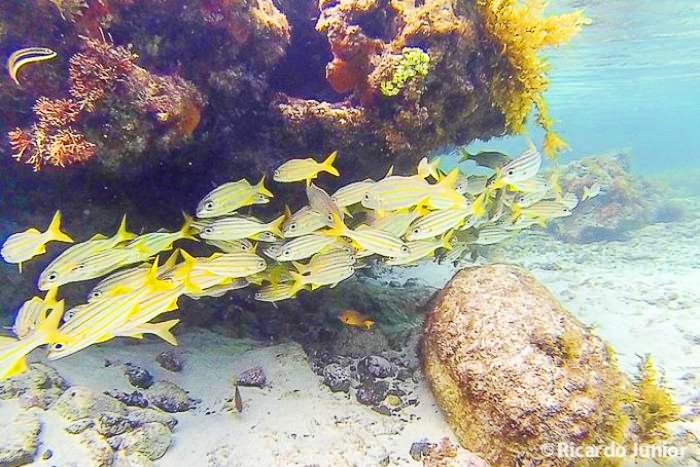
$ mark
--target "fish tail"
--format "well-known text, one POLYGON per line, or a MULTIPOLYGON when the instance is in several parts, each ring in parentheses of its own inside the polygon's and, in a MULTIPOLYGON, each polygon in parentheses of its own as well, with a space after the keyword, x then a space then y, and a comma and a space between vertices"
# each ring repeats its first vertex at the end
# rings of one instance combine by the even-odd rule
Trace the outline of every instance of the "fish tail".
POLYGON ((513 205, 512 208, 512 220, 515 221, 522 215, 522 209, 521 207, 517 205, 513 205))
POLYGON ((441 237, 441 246, 447 250, 452 250, 452 246, 450 242, 451 239, 454 233, 454 230, 448 232, 441 237))
POLYGON ((194 233, 192 227, 194 220, 191 216, 184 212, 183 213, 184 221, 182 226, 179 231, 180 235, 180 238, 184 239, 197 240, 192 234, 194 233))
POLYGON ((283 234, 281 230, 281 227, 287 217, 286 214, 283 214, 268 224, 269 231, 279 237, 283 237, 283 234))
POLYGON ((56 211, 48 228, 46 232, 49 240, 53 240, 61 242, 74 243, 73 239, 65 233, 61 231, 61 211, 56 211))
POLYGON ((159 337, 168 343, 174 346, 179 346, 176 338, 171 331, 173 327, 177 325, 180 321, 179 319, 176 319, 163 322, 155 323, 150 327, 148 332, 153 334, 159 337))
POLYGON ((473 214, 476 218, 480 218, 484 216, 485 212, 486 197, 488 195, 486 189, 473 201, 472 208, 473 214))
POLYGON ((265 180, 265 175, 263 175, 260 181, 255 186, 256 191, 260 194, 261 194, 270 198, 274 197, 274 195, 270 190, 266 188, 264 184, 265 180))
POLYGON ((332 175, 336 176, 340 175, 337 169, 333 165, 337 156, 337 150, 331 153, 322 164, 322 170, 332 175))
POLYGON ((289 293, 292 298, 300 291, 305 288, 306 283, 305 282, 305 277, 301 274, 297 272, 290 271, 290 275, 294 278, 294 282, 291 287, 289 293))
POLYGON ((438 182, 438 186, 442 188, 454 189, 456 185, 460 173, 458 168, 455 168, 447 175, 438 182))
POLYGON ((165 270, 172 269, 170 268, 174 267, 179 256, 181 250, 178 248, 173 251, 173 252, 168 258, 162 267, 165 270))
POLYGON ((45 308, 46 310, 55 308, 58 304, 57 296, 58 292, 58 287, 51 287, 47 292, 43 300, 45 308))
POLYGON ((40 344, 49 344, 59 340, 70 341, 70 338, 59 331, 60 324, 65 311, 65 301, 62 300, 54 304, 51 311, 43 321, 38 326, 34 334, 42 337, 43 342, 40 344))

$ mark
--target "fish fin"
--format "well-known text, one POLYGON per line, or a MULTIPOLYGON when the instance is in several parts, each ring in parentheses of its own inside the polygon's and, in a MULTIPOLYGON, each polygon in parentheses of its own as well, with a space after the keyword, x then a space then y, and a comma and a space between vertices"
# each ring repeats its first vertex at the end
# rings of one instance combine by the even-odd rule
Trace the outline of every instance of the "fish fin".
POLYGON ((121 243, 135 239, 137 235, 128 231, 126 223, 126 214, 124 214, 121 220, 120 224, 116 233, 114 236, 116 243, 121 243))
POLYGON ((156 323, 150 323, 147 328, 144 329, 144 332, 153 334, 159 337, 168 343, 174 346, 179 346, 176 338, 171 331, 172 328, 177 325, 181 321, 178 319, 168 321, 156 323))
POLYGON ((337 156, 337 150, 331 153, 322 164, 322 170, 323 170, 332 175, 336 176, 336 177, 340 175, 337 169, 333 165, 337 156))
POLYGON ((454 233, 454 230, 451 230, 443 235, 441 238, 441 246, 447 250, 451 250, 452 248, 450 241, 454 233))
POLYGON ((0 380, 7 378, 11 378, 25 373, 28 369, 25 357, 22 357, 5 373, 4 378, 0 375, 0 380))
POLYGON ((522 209, 520 206, 516 205, 512 205, 511 209, 512 213, 512 220, 515 221, 522 215, 522 209))
POLYGON ((152 265, 144 281, 143 287, 151 292, 157 292, 170 290, 172 289, 172 285, 166 281, 158 279, 158 257, 156 256, 152 265))
POLYGON ((289 205, 285 204, 285 208, 284 212, 288 219, 292 217, 292 213, 290 208, 289 205))
POLYGON ((306 285, 305 281, 305 277, 297 272, 290 271, 290 275, 293 277, 294 281, 290 290, 290 296, 295 296, 300 290, 304 289, 306 285))
POLYGON ((319 288, 320 288, 320 286, 314 283, 312 283, 311 286, 311 290, 313 291, 319 288))
POLYGON ((429 213, 430 211, 428 208, 430 204, 430 197, 428 196, 421 200, 416 206, 414 210, 414 212, 417 218, 422 217, 429 213))
POLYGON ((387 178, 393 175, 394 166, 392 165, 391 165, 388 170, 384 178, 387 178))
POLYGON ((52 240, 68 243, 74 243, 74 240, 68 235, 61 231, 61 212, 57 210, 46 232, 49 241, 52 240))
POLYGON ((51 311, 41 323, 37 327, 35 332, 36 336, 40 334, 44 336, 44 343, 50 343, 61 338, 63 334, 59 332, 59 328, 65 309, 65 301, 61 300, 54 305, 51 311))
POLYGON ((55 308, 58 304, 57 296, 58 292, 58 287, 52 287, 47 291, 43 300, 44 305, 47 310, 55 308))
POLYGON ((336 213, 332 213, 333 221, 333 225, 328 229, 323 232, 326 236, 339 237, 343 235, 347 232, 347 228, 340 217, 336 213))
POLYGON ((174 267, 179 256, 181 250, 179 248, 174 250, 172 254, 171 254, 163 265, 162 268, 165 270, 172 269, 170 268, 174 267))
POLYGON ((286 214, 283 214, 276 219, 268 224, 268 227, 269 231, 279 237, 283 237, 283 234, 281 230, 281 227, 287 217, 286 214))
POLYGON ((265 175, 263 175, 260 181, 254 187, 257 192, 257 193, 261 194, 270 198, 274 198, 274 195, 270 190, 266 188, 264 184, 265 180, 265 175))
POLYGON ((109 238, 104 235, 99 233, 97 234, 96 234, 92 237, 88 240, 90 241, 103 240, 109 238))
POLYGON ((447 175, 438 182, 438 187, 445 188, 454 189, 458 180, 459 174, 460 174, 459 169, 455 168, 447 175))
POLYGON ((309 266, 302 263, 294 261, 292 261, 293 266, 296 268, 299 273, 303 275, 304 274, 309 271, 309 266))
POLYGON ((477 218, 483 217, 485 213, 485 209, 486 199, 488 195, 488 191, 484 190, 474 201, 472 205, 472 209, 473 215, 477 218))

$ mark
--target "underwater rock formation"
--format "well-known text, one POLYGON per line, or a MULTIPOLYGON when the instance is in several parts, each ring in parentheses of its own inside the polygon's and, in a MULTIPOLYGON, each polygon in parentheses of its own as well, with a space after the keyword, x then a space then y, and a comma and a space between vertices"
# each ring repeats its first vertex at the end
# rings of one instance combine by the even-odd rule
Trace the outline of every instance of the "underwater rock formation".
POLYGON ((269 0, 149 0, 137 2, 119 0, 46 2, 36 0, 2 3, 0 11, 0 30, 4 38, 0 54, 11 54, 10 44, 27 43, 50 47, 59 55, 53 61, 33 65, 19 71, 20 86, 2 86, 0 107, 13 110, 3 115, 0 131, 10 136, 2 151, 39 169, 46 164, 60 166, 85 162, 103 173, 130 177, 166 165, 182 165, 195 159, 218 160, 217 167, 232 167, 249 175, 295 154, 340 149, 369 169, 388 157, 408 166, 432 149, 519 131, 533 108, 547 133, 546 150, 554 153, 563 146, 555 141, 542 95, 547 88, 546 63, 539 55, 542 49, 566 42, 586 23, 581 12, 545 17, 541 1, 447 0, 341 1, 285 0, 276 4, 269 0), (184 149, 195 157, 183 160, 184 149))
MULTIPOLYGON (((574 445, 603 445, 612 441, 620 442, 626 419, 619 410, 626 379, 618 370, 607 346, 560 306, 550 293, 523 270, 504 264, 462 270, 456 275, 432 303, 426 323, 422 346, 423 366, 436 398, 462 445, 495 465, 529 464, 542 457, 541 446, 547 443, 570 443, 574 445)), ((568 465, 569 460, 552 458, 547 465, 568 465)))
POLYGON ((11 467, 29 464, 34 461, 34 456, 37 451, 39 443, 39 436, 41 429, 41 423, 36 415, 31 413, 23 413, 18 415, 8 423, 3 423, 0 429, 0 465, 11 467))
POLYGON ((593 156, 574 161, 562 167, 560 181, 563 191, 581 194, 596 183, 600 185, 600 194, 580 204, 570 217, 559 219, 553 223, 556 235, 563 240, 580 243, 588 243, 603 241, 625 240, 627 233, 650 223, 662 220, 678 220, 684 216, 683 210, 674 214, 669 211, 674 209, 661 187, 641 177, 631 173, 630 155, 625 153, 593 156))

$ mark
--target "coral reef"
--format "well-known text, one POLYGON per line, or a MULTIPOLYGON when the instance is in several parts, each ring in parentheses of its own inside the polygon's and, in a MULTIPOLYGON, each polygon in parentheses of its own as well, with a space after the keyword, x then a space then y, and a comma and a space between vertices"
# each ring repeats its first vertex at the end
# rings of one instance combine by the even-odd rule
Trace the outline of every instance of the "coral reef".
MULTIPOLYGON (((371 170, 386 156, 399 157, 399 165, 410 164, 429 150, 520 130, 533 104, 538 110, 540 123, 547 129, 546 149, 557 149, 541 93, 546 87, 546 65, 539 55, 540 49, 566 42, 584 22, 581 13, 543 17, 543 2, 531 1, 516 7, 515 2, 456 0, 337 1, 286 0, 276 4, 269 0, 236 1, 232 0, 163 0, 33 1, 0 5, 4 17, 16 18, 12 22, 0 21, 0 33, 8 39, 3 44, 28 42, 49 45, 59 54, 55 61, 23 71, 21 87, 7 86, 0 91, 0 107, 6 110, 0 129, 10 137, 2 149, 38 170, 47 165, 61 167, 89 162, 88 167, 110 175, 137 177, 166 165, 174 169, 192 161, 180 157, 185 151, 202 160, 203 167, 216 158, 217 166, 250 174, 297 153, 323 151, 333 146, 345 152, 363 148, 360 167, 371 170), (48 119, 38 108, 49 104, 62 121, 48 119), (34 118, 25 111, 36 102, 34 118)), ((13 50, 3 45, 0 52, 9 55, 13 50)))
POLYGON ((601 186, 599 194, 592 199, 581 202, 571 217, 555 220, 554 231, 559 238, 570 242, 587 243, 601 241, 624 240, 628 232, 653 222, 666 219, 677 220, 684 215, 683 211, 674 213, 674 208, 666 192, 661 186, 631 172, 629 153, 616 153, 605 155, 586 157, 561 167, 560 183, 564 192, 575 193, 581 198, 587 189, 597 183, 601 186))
MULTIPOLYGON (((421 347, 424 370, 438 402, 463 446, 477 453, 496 466, 533 462, 542 455, 540 448, 545 443, 570 443, 574 445, 603 445, 618 438, 626 419, 620 410, 626 379, 617 368, 605 344, 594 336, 558 304, 549 292, 524 271, 510 266, 496 265, 464 270, 458 273, 432 303, 426 323, 421 347)), ((570 460, 552 458, 549 465, 567 465, 570 460)))
POLYGON ((5 466, 17 466, 29 464, 33 461, 39 445, 39 436, 41 429, 41 424, 37 416, 31 413, 23 413, 16 416, 13 420, 8 423, 4 423, 0 429, 0 465, 5 466))

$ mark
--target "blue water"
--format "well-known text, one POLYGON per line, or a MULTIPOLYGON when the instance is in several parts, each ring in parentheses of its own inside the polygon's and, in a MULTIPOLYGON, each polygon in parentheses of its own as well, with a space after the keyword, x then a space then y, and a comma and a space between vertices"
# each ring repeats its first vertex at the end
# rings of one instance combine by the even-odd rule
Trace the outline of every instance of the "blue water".
MULTIPOLYGON (((547 98, 559 132, 570 145, 572 149, 562 157, 564 161, 588 155, 618 150, 628 151, 632 155, 633 169, 640 173, 653 173, 698 167, 700 163, 700 139, 697 134, 700 121, 700 0, 567 0, 553 3, 552 11, 582 8, 593 23, 569 44, 549 52, 551 86, 547 98)), ((474 143, 470 148, 497 148, 513 152, 521 151, 525 144, 521 137, 474 143)), ((537 142, 542 140, 542 132, 531 126, 530 133, 537 142)))

